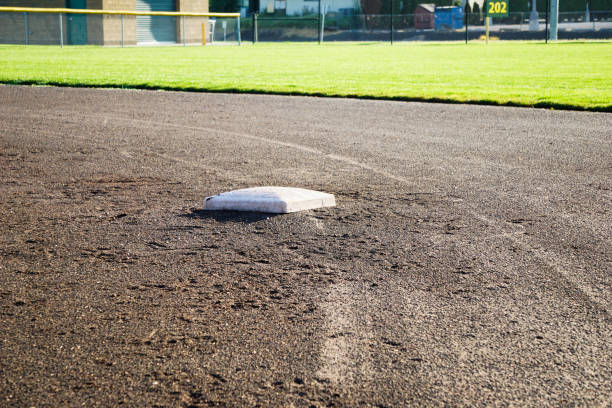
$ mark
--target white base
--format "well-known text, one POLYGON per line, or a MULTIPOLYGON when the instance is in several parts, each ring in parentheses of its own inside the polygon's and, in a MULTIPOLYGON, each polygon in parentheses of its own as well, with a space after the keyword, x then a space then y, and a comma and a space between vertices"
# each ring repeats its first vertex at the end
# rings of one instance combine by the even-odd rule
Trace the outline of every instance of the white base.
POLYGON ((272 213, 289 213, 304 210, 335 206, 335 199, 333 195, 317 191, 298 188, 267 186, 269 187, 259 187, 235 190, 208 197, 204 201, 204 210, 223 210, 246 211, 272 213))

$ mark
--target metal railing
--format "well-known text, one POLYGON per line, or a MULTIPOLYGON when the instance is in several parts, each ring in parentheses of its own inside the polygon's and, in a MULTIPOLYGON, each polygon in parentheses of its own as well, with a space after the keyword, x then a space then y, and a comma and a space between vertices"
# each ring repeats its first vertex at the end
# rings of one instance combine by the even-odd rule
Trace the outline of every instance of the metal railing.
MULTIPOLYGON (((153 39, 150 43, 166 44, 173 43, 185 45, 190 44, 205 44, 212 32, 211 42, 214 38, 214 32, 209 25, 209 19, 234 20, 235 24, 230 34, 240 46, 241 42, 240 13, 163 12, 157 11, 103 10, 83 9, 51 8, 0 7, 0 43, 25 44, 58 44, 61 48, 66 44, 114 45, 138 45, 144 43, 138 39, 150 34, 153 39), (156 28, 167 41, 156 41, 155 35, 138 29, 145 23, 156 28)), ((223 24, 223 29, 227 31, 227 24, 223 24)))

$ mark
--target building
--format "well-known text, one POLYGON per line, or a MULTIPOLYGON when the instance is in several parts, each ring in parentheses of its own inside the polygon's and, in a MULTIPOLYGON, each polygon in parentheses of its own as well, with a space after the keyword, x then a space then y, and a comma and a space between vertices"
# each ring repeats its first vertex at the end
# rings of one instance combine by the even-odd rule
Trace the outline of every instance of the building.
MULTIPOLYGON (((180 17, 160 16, 125 16, 113 15, 67 14, 62 19, 62 36, 65 44, 121 45, 123 32, 123 45, 141 45, 155 43, 174 43, 183 41, 183 26, 185 31, 185 39, 187 43, 202 43, 202 24, 208 20, 203 17, 186 17, 184 23, 180 17)), ((134 11, 158 11, 209 12, 209 0, 0 0, 0 6, 11 7, 63 8, 134 11)), ((0 13, 0 43, 58 44, 60 38, 59 19, 57 14, 25 13, 0 13)))
POLYGON ((419 30, 428 29, 434 29, 434 25, 435 21, 434 18, 435 8, 435 4, 418 4, 414 11, 414 25, 415 29, 419 30))
POLYGON ((434 14, 434 27, 436 31, 441 30, 457 30, 463 28, 464 15, 463 8, 456 6, 452 6, 450 7, 436 7, 434 14))

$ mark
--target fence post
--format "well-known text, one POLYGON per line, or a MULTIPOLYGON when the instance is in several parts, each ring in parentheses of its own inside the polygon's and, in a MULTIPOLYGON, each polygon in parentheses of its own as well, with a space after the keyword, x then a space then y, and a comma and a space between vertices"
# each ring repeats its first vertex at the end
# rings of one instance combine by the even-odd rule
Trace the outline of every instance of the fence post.
POLYGON ((252 43, 255 44, 256 42, 256 14, 254 11, 252 14, 252 43))
POLYGON ((393 10, 393 0, 390 0, 390 42, 392 46, 393 44, 393 19, 394 15, 393 10))
POLYGON ((557 41, 558 37, 558 26, 559 4, 559 0, 553 0, 550 4, 550 26, 549 33, 551 41, 557 41))
POLYGON ((183 42, 183 46, 186 46, 186 41, 185 24, 185 17, 183 14, 182 19, 182 32, 183 42))
POLYGON ((469 3, 467 0, 466 3, 464 10, 465 16, 465 44, 468 44, 468 36, 469 18, 469 13, 468 9, 469 3))
POLYGON ((548 32, 549 16, 550 0, 547 0, 546 6, 546 10, 545 29, 545 42, 547 45, 548 39, 548 32))
POLYGON ((240 47, 241 43, 241 34, 240 21, 240 17, 239 15, 236 19, 237 23, 237 38, 238 44, 240 47))
POLYGON ((121 46, 123 49, 124 45, 124 16, 125 15, 121 14, 121 46))
MULTIPOLYGON (((325 22, 326 11, 324 11, 321 15, 321 33, 320 42, 322 43, 324 42, 324 38, 325 22)), ((326 10, 325 8, 324 10, 326 10)))
POLYGON ((60 40, 60 47, 63 48, 63 28, 62 13, 60 13, 58 14, 59 18, 59 22, 60 40))
POLYGON ((321 28, 321 17, 322 13, 321 6, 321 0, 318 0, 318 43, 321 44, 321 33, 322 35, 321 28))
POLYGON ((24 16, 25 32, 25 44, 28 45, 29 43, 29 34, 28 23, 27 12, 24 12, 24 16))

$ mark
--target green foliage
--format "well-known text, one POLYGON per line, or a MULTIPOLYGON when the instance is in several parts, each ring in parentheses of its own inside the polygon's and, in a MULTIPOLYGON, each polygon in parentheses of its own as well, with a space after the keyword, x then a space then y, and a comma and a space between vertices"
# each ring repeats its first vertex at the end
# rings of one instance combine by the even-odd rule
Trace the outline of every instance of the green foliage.
MULTIPOLYGON (((587 1, 589 2, 589 7, 591 11, 612 11, 612 1, 609 0, 559 0, 559 12, 585 12, 587 1)), ((509 0, 509 7, 511 12, 531 11, 531 0, 509 0)), ((537 0, 536 4, 538 12, 545 12, 547 4, 547 0, 537 0)))
MULTIPOLYGON (((587 0, 559 0, 559 7, 561 12, 581 11, 585 11, 587 0)), ((612 10, 612 2, 609 0, 588 0, 590 10, 593 11, 595 10, 608 11, 612 10)), ((542 10, 546 9, 545 8, 545 4, 543 4, 542 10)), ((538 7, 540 7, 540 1, 538 1, 538 7)))
POLYGON ((532 0, 508 0, 508 4, 509 12, 513 13, 514 12, 526 12, 531 10, 530 5, 532 0))
POLYGON ((236 47, 158 47, 112 48, 85 46, 69 46, 62 49, 52 46, 0 46, 0 83, 45 84, 76 86, 123 87, 208 91, 272 93, 413 100, 429 100, 502 104, 612 111, 612 64, 609 42, 591 43, 571 43, 495 42, 486 46, 480 43, 462 44, 397 44, 393 46, 382 44, 261 44, 236 47))
POLYGON ((417 5, 422 2, 415 0, 401 0, 397 3, 399 3, 399 14, 412 14, 417 5))
MULTIPOLYGON (((312 29, 316 30, 318 22, 317 20, 318 16, 317 14, 307 14, 297 17, 291 17, 285 18, 286 16, 279 17, 269 14, 259 14, 257 24, 259 30, 268 29, 312 29)), ((252 27, 252 17, 250 17, 241 19, 241 27, 245 28, 247 27, 252 27)), ((335 19, 327 17, 326 22, 334 21, 335 19)))

